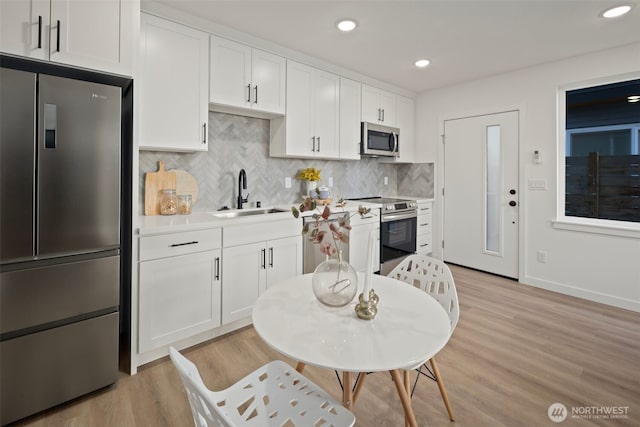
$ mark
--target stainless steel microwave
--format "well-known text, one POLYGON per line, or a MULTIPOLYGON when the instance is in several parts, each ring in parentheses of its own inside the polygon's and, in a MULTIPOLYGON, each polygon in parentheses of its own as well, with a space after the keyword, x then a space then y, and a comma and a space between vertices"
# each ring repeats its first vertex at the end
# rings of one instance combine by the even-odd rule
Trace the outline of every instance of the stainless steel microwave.
POLYGON ((387 126, 366 122, 361 122, 361 155, 366 156, 376 156, 399 157, 399 129, 387 126))

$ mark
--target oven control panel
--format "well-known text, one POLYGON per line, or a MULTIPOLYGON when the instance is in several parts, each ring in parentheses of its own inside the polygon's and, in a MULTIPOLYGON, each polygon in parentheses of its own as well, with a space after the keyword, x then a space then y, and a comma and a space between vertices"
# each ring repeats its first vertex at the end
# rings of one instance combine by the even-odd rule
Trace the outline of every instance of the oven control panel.
POLYGON ((417 203, 414 201, 404 201, 402 202, 389 203, 383 205, 383 212, 400 212, 410 210, 417 210, 417 203))

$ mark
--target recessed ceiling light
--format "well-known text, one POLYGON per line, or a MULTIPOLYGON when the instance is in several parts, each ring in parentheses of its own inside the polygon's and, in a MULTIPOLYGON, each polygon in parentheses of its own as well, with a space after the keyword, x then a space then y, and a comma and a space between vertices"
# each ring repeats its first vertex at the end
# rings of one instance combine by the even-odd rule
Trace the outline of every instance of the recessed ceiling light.
POLYGON ((357 24, 354 20, 348 19, 343 19, 336 24, 338 29, 344 32, 348 32, 353 30, 356 28, 357 24))
POLYGON ((427 67, 430 63, 430 61, 426 59, 421 59, 416 61, 415 60, 414 65, 417 67, 422 68, 427 67))
POLYGON ((625 14, 631 10, 631 6, 627 5, 621 5, 623 6, 619 6, 606 10, 602 15, 603 17, 608 18, 613 18, 621 16, 625 14))
POLYGON ((639 102, 640 100, 640 95, 630 95, 632 96, 628 96, 628 102, 632 103, 639 102))

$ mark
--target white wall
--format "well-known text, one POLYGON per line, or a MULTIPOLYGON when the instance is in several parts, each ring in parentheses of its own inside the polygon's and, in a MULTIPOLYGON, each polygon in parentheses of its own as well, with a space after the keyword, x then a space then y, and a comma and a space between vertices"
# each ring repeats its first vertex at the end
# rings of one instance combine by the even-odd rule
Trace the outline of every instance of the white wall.
MULTIPOLYGON (((640 312, 640 233, 618 236, 554 228, 552 221, 556 219, 557 205, 557 96, 559 87, 583 81, 640 71, 640 42, 631 45, 542 65, 449 87, 421 93, 416 100, 416 132, 419 158, 436 162, 436 198, 434 242, 440 242, 442 238, 442 150, 441 135, 444 121, 448 119, 515 109, 520 110, 520 231, 520 282, 625 308, 640 312), (547 183, 547 191, 528 191, 525 185, 529 179, 544 179, 547 183), (542 249, 549 254, 546 264, 537 262, 535 253, 542 249), (532 164, 532 154, 536 149, 542 152, 542 164, 532 164)), ((436 254, 441 255, 442 249, 434 243, 436 254)))

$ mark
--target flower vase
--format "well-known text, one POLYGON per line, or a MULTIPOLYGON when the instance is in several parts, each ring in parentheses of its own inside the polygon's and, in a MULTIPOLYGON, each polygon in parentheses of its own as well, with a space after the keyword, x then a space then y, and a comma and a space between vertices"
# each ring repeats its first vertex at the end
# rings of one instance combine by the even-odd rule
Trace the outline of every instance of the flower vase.
POLYGON ((347 262, 342 259, 342 252, 338 252, 338 258, 330 258, 318 265, 313 273, 312 282, 312 289, 317 299, 323 304, 334 307, 340 307, 349 304, 355 296, 357 291, 357 282, 358 278, 356 270, 347 262))
POLYGON ((313 198, 317 197, 317 188, 318 182, 316 181, 306 181, 306 194, 304 195, 307 195, 313 198))

